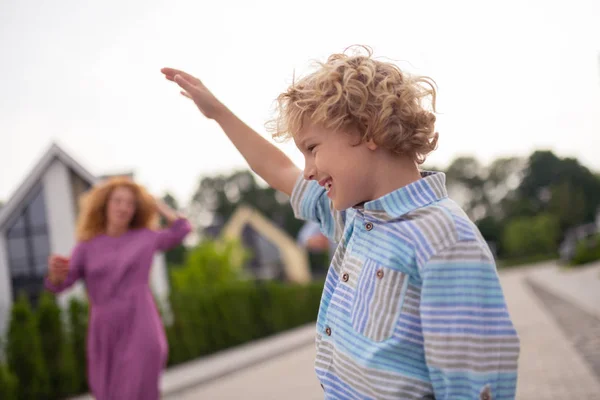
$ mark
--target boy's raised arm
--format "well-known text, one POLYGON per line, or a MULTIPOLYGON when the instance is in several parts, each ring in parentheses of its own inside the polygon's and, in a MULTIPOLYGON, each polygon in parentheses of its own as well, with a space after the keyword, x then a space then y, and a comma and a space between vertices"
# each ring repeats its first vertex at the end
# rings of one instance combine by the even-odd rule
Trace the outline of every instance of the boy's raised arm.
POLYGON ((294 186, 301 172, 283 152, 247 125, 236 116, 210 92, 200 80, 182 71, 170 68, 163 68, 161 71, 167 79, 176 83, 182 88, 181 94, 191 99, 205 116, 210 119, 214 119, 221 127, 232 142, 248 163, 251 169, 263 178, 273 188, 291 196, 294 186))

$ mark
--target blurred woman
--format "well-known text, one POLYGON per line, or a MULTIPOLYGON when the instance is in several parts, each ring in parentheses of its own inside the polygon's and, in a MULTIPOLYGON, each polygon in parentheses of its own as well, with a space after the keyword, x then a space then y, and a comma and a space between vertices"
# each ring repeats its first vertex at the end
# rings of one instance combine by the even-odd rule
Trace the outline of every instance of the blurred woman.
POLYGON ((77 230, 77 243, 69 258, 53 254, 49 260, 49 272, 45 282, 46 288, 55 293, 61 292, 81 279, 85 284, 91 309, 87 341, 87 376, 90 389, 96 400, 158 400, 160 374, 166 363, 168 348, 164 328, 149 283, 150 270, 155 252, 167 250, 180 244, 191 230, 189 222, 166 205, 150 196, 144 188, 127 178, 114 178, 94 188, 82 198, 77 230), (170 226, 166 229, 157 229, 159 213, 167 220, 170 226))

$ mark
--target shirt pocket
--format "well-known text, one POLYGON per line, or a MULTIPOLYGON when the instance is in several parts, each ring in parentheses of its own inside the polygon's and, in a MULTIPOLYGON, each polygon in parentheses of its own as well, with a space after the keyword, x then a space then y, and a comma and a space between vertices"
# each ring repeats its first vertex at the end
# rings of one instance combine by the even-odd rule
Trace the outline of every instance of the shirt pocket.
POLYGON ((353 329, 358 333, 376 342, 380 342, 390 338, 393 334, 399 318, 402 306, 407 290, 409 279, 407 274, 380 264, 368 258, 362 268, 357 284, 351 311, 351 321, 353 329))

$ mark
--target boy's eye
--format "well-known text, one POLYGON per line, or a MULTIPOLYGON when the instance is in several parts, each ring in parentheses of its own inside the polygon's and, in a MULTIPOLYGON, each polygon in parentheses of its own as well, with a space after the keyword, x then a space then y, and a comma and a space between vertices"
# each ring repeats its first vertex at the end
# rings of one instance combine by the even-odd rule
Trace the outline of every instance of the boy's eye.
POLYGON ((309 146, 308 146, 307 150, 312 153, 313 151, 316 147, 316 145, 311 145, 309 146))

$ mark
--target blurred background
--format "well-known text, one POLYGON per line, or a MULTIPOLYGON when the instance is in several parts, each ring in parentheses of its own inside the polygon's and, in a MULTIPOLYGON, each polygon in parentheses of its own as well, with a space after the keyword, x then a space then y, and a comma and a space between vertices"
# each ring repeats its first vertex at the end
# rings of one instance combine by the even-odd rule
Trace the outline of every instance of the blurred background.
MULTIPOLYGON (((315 62, 356 43, 369 45, 376 56, 392 61, 409 72, 430 76, 437 82, 439 149, 429 157, 423 168, 445 171, 450 193, 477 224, 497 258, 499 273, 522 344, 518 399, 595 399, 600 395, 600 47, 600 3, 594 0, 478 2, 304 1, 300 3, 227 1, 207 3, 175 0, 73 1, 50 2, 5 0, 0 3, 0 341, 0 399, 61 399, 86 394, 84 346, 88 314, 85 292, 80 285, 56 299, 42 290, 50 252, 68 253, 72 247, 78 197, 98 181, 112 175, 130 175, 156 195, 187 214, 197 229, 186 244, 156 257, 151 280, 166 325, 170 349, 169 368, 162 381, 165 398, 323 398, 312 368, 314 356, 314 324, 332 245, 294 218, 288 199, 250 172, 241 156, 214 122, 206 120, 159 71, 166 66, 182 69, 198 77, 243 120, 266 137, 264 123, 272 116, 274 100, 295 78, 311 71, 315 62), (233 364, 218 373, 214 363, 227 355, 233 364)), ((292 142, 279 145, 300 167, 304 162, 292 142)))

